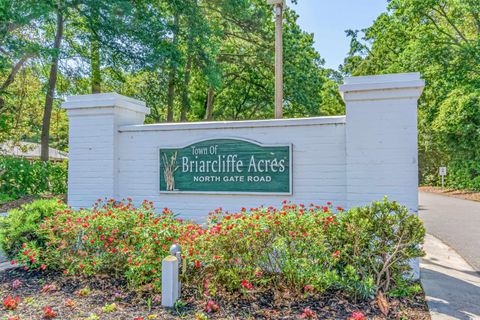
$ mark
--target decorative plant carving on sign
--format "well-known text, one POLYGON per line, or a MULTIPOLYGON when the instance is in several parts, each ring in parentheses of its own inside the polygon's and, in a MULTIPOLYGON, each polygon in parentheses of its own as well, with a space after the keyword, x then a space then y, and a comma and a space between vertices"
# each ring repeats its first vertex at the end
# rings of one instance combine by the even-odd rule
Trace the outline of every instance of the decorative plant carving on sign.
POLYGON ((175 189, 175 183, 174 174, 179 167, 178 168, 176 160, 177 158, 177 152, 175 152, 171 154, 170 158, 168 158, 166 154, 163 154, 163 171, 166 184, 166 190, 169 191, 174 191, 175 189))

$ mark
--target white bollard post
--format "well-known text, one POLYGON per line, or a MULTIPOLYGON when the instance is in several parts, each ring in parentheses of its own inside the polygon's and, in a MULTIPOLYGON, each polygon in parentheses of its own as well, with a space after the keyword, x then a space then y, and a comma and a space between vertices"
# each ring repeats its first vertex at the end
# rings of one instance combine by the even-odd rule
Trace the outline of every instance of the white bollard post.
POLYGON ((161 298, 163 307, 174 307, 176 302, 179 297, 179 283, 178 279, 179 261, 175 256, 169 255, 162 262, 162 294, 161 298))

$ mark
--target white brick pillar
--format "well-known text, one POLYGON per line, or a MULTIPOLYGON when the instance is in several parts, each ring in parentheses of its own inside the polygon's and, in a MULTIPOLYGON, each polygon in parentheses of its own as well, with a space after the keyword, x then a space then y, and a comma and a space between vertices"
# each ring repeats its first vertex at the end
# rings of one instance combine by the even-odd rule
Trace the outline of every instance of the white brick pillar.
POLYGON ((367 204, 374 200, 381 200, 386 194, 390 200, 395 200, 408 207, 411 212, 418 212, 418 190, 417 103, 424 86, 424 81, 420 79, 419 73, 407 73, 345 78, 345 85, 340 86, 340 91, 346 104, 346 169, 347 207, 359 206, 367 204))
POLYGON ((68 203, 74 208, 89 207, 99 198, 107 197, 118 198, 118 171, 117 167, 118 157, 118 126, 143 124, 145 116, 150 112, 144 102, 113 93, 105 93, 68 97, 62 106, 66 110, 69 121, 69 157, 68 180, 68 203))

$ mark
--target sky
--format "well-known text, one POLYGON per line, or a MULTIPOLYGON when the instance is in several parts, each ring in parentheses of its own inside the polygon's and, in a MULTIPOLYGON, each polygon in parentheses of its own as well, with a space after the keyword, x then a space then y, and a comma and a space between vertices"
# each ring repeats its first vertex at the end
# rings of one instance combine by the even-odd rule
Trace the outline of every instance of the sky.
POLYGON ((325 61, 325 66, 336 70, 343 61, 349 50, 349 41, 344 31, 348 29, 361 29, 371 26, 376 17, 381 13, 386 11, 387 0, 298 0, 298 4, 292 4, 291 0, 287 0, 287 5, 296 11, 299 15, 298 23, 303 30, 310 33, 314 33, 315 47, 325 61))

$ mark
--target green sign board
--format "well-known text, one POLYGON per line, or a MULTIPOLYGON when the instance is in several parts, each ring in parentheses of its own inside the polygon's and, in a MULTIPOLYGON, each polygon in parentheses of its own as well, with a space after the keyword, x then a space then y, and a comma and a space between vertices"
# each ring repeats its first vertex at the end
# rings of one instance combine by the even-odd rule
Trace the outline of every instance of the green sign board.
POLYGON ((240 139, 214 139, 197 142, 181 148, 160 148, 160 192, 181 193, 181 192, 192 193, 259 194, 291 194, 291 145, 264 145, 240 139))

